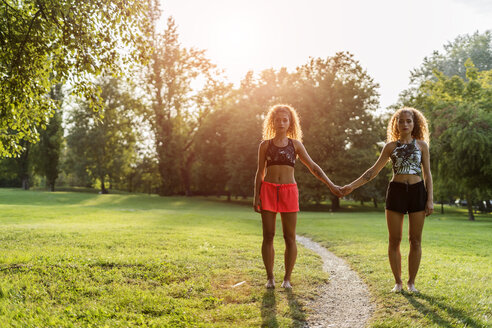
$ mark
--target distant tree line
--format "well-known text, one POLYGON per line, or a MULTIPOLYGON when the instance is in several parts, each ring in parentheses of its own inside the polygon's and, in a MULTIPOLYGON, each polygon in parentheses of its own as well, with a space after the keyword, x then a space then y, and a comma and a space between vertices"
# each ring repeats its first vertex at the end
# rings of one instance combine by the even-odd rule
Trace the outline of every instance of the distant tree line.
MULTIPOLYGON (((122 74, 116 61, 94 71, 65 70, 74 74, 91 73, 93 78, 84 80, 85 92, 73 92, 73 85, 63 78, 53 78, 44 91, 35 96, 49 102, 49 110, 37 112, 44 118, 37 133, 30 124, 25 126, 31 133, 7 139, 11 146, 3 146, 4 155, 18 155, 2 159, 0 165, 0 185, 27 188, 33 185, 43 185, 52 190, 57 186, 74 186, 97 187, 105 194, 112 189, 168 195, 227 195, 231 197, 251 197, 263 118, 268 107, 276 103, 289 103, 298 109, 304 134, 304 143, 311 156, 337 184, 343 185, 357 177, 376 160, 384 142, 387 115, 375 115, 379 106, 377 85, 351 53, 340 52, 329 58, 312 58, 291 72, 285 68, 264 70, 258 74, 248 72, 237 87, 227 82, 217 67, 198 49, 182 47, 174 20, 170 17, 162 33, 154 28, 160 15, 156 1, 149 1, 133 10, 145 10, 147 22, 134 26, 134 39, 115 38, 113 46, 122 40, 140 43, 133 52, 140 59, 122 74), (97 90, 95 96, 87 90, 97 90)), ((466 198, 470 204, 481 199, 490 199, 492 123, 491 118, 492 46, 491 32, 459 37, 447 45, 443 54, 436 52, 412 73, 410 87, 402 92, 398 106, 409 105, 423 110, 431 124, 431 157, 437 200, 442 201, 457 197, 466 198)), ((329 199, 333 210, 339 209, 339 201, 299 163, 296 167, 296 178, 300 188, 301 204, 319 203, 329 199)), ((371 201, 375 206, 384 199, 386 185, 392 173, 389 164, 375 180, 353 193, 351 197, 362 202, 371 201)), ((53 67, 52 76, 60 76, 53 67)), ((103 58, 107 49, 100 49, 103 58)))

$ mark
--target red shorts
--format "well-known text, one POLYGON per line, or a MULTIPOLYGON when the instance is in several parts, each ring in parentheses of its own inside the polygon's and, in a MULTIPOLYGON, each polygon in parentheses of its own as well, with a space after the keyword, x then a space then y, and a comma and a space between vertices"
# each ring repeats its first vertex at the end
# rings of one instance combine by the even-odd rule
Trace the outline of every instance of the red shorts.
POLYGON ((276 184, 268 182, 262 181, 260 192, 261 209, 272 212, 299 212, 298 195, 298 191, 297 184, 276 184))

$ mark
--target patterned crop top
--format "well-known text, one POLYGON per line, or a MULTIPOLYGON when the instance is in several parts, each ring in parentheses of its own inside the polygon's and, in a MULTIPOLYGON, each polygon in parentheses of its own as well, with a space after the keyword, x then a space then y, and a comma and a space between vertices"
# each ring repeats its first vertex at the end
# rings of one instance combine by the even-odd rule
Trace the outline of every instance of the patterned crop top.
POLYGON ((416 143, 416 139, 413 139, 410 143, 406 144, 402 144, 398 139, 396 147, 393 151, 390 156, 393 166, 393 171, 395 175, 400 174, 406 174, 421 175, 421 168, 422 152, 418 147, 416 143))
POLYGON ((266 152, 267 167, 273 165, 288 165, 294 167, 296 158, 295 149, 292 139, 288 138, 288 142, 287 146, 283 147, 278 147, 274 145, 273 139, 268 140, 268 146, 266 152))

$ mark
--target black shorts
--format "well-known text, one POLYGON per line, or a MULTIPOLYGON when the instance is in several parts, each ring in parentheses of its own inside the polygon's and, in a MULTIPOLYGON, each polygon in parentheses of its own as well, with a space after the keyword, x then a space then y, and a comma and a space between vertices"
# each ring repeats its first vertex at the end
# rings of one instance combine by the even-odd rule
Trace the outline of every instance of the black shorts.
POLYGON ((406 213, 411 213, 425 210, 427 199, 427 193, 423 181, 410 185, 405 183, 393 182, 393 181, 389 183, 386 196, 386 209, 405 214, 406 213))

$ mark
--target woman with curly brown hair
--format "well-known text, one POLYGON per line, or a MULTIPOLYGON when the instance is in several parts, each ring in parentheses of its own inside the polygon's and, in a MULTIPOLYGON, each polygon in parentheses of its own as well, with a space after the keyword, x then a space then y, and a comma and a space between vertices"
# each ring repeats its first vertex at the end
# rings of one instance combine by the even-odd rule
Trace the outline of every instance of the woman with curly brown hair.
POLYGON ((418 271, 421 258, 421 238, 425 217, 433 213, 433 185, 430 169, 429 146, 429 135, 426 118, 418 109, 404 107, 395 112, 389 122, 387 130, 387 141, 379 158, 374 165, 361 176, 350 184, 343 187, 341 191, 345 195, 373 179, 391 158, 393 167, 393 178, 389 184, 386 197, 386 218, 389 234, 389 240, 388 253, 390 265, 395 279, 395 285, 392 292, 402 292, 400 243, 402 238, 402 231, 404 214, 408 213, 409 221, 409 235, 410 249, 408 259, 409 278, 407 282, 408 292, 418 292, 415 287, 415 279, 418 271), (423 172, 423 179, 420 177, 423 172))
POLYGON ((283 234, 286 247, 284 256, 285 266, 285 274, 283 279, 282 288, 292 288, 290 281, 293 268, 297 257, 296 232, 297 213, 299 210, 297 185, 294 178, 294 166, 297 156, 307 166, 311 173, 327 185, 335 195, 342 196, 339 188, 330 180, 319 166, 311 159, 302 143, 302 134, 296 110, 292 106, 279 104, 271 107, 264 121, 263 130, 263 141, 259 144, 258 157, 258 165, 255 180, 255 186, 253 207, 256 212, 261 213, 263 232, 262 255, 267 275, 266 288, 275 288, 275 282, 273 273, 274 259, 274 249, 273 245, 276 223, 276 213, 281 212, 283 234))

